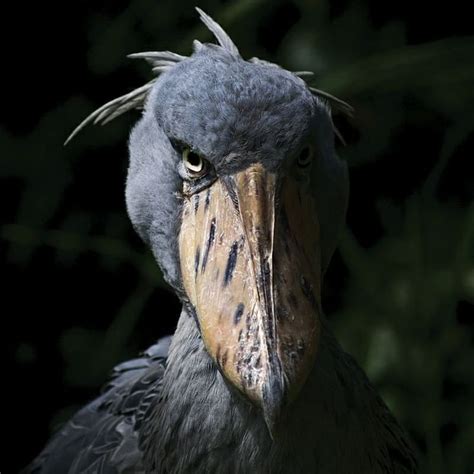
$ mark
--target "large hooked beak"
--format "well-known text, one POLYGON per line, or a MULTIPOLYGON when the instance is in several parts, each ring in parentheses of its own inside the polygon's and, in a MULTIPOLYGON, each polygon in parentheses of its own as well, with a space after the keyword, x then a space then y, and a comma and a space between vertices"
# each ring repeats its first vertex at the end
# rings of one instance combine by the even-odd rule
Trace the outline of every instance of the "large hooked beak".
POLYGON ((319 229, 314 206, 309 196, 303 196, 297 183, 288 178, 279 181, 277 174, 264 169, 262 165, 254 164, 236 174, 218 179, 211 187, 185 199, 179 241, 182 277, 189 300, 195 309, 205 347, 227 380, 261 409, 271 435, 275 435, 276 425, 283 407, 297 395, 312 368, 316 354, 320 329, 319 307, 320 295, 320 274, 319 229))

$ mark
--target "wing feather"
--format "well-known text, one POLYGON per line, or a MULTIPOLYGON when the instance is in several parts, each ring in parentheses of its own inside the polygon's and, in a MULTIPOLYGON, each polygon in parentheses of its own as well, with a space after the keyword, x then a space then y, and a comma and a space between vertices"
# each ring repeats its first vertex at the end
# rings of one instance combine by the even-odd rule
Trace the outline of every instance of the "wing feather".
POLYGON ((34 474, 55 474, 59 473, 80 474, 88 473, 101 474, 144 473, 142 453, 139 447, 140 428, 150 406, 157 404, 166 363, 170 338, 164 338, 145 352, 142 357, 122 363, 115 367, 110 381, 100 396, 78 412, 53 438, 43 451, 24 472, 34 474))

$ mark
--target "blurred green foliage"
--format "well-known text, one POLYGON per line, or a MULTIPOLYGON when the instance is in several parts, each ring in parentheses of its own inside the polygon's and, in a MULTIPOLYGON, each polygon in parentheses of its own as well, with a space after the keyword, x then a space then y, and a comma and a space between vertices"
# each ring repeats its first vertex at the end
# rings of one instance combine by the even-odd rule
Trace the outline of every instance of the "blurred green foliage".
MULTIPOLYGON (((474 299, 474 211, 471 186, 462 180, 460 194, 439 191, 454 156, 462 155, 474 127, 474 37, 454 37, 421 44, 407 44, 404 21, 400 20, 374 25, 367 7, 359 2, 348 2, 335 14, 327 1, 290 1, 291 23, 279 39, 266 43, 258 26, 274 5, 261 0, 220 3, 212 0, 201 6, 225 26, 246 58, 256 56, 276 62, 291 70, 314 70, 316 86, 343 98, 356 106, 357 114, 351 123, 342 121, 342 129, 348 131, 350 145, 340 151, 355 175, 375 164, 382 170, 387 156, 413 154, 400 162, 405 170, 392 179, 401 179, 401 195, 383 190, 383 178, 373 177, 378 192, 374 204, 381 229, 368 245, 358 231, 377 227, 357 208, 340 242, 339 266, 346 275, 345 283, 336 289, 337 274, 330 275, 329 291, 336 292, 337 302, 329 315, 345 348, 356 356, 402 423, 407 427, 417 444, 423 473, 470 473, 474 465, 474 355, 471 314, 459 317, 460 305, 471 310, 474 299), (410 180, 410 160, 427 164, 419 180, 410 180), (409 142, 416 134, 400 139, 404 126, 419 132, 422 143, 409 142)), ((93 172, 92 159, 99 160, 100 150, 118 150, 119 157, 107 158, 104 165, 118 170, 110 175, 117 181, 111 188, 119 202, 126 166, 126 130, 136 117, 124 118, 103 129, 89 129, 65 150, 59 145, 76 123, 98 105, 150 79, 146 65, 126 63, 123 56, 133 51, 169 49, 185 55, 190 53, 192 39, 211 40, 209 33, 198 22, 190 1, 182 0, 178 9, 171 3, 137 0, 124 7, 90 11, 87 16, 87 71, 86 85, 93 81, 102 84, 99 98, 77 88, 29 129, 17 134, 0 128, 1 177, 18 183, 18 198, 10 220, 0 228, 0 236, 8 245, 8 263, 28 269, 39 249, 49 248, 52 266, 73 265, 85 255, 94 255, 97 271, 112 275, 125 265, 136 274, 136 285, 117 293, 119 309, 105 328, 74 325, 64 330, 59 343, 65 368, 63 384, 68 387, 97 386, 113 363, 131 353, 130 343, 142 311, 149 303, 155 287, 163 282, 151 255, 131 239, 124 204, 115 209, 108 201, 87 203, 88 174, 79 172, 85 167, 93 172), (84 206, 70 205, 69 192, 77 183, 86 189, 77 194, 84 206)), ((16 354, 21 363, 35 358, 34 346, 21 343, 16 354)), ((352 198, 364 204, 362 187, 354 188, 352 198)), ((368 177, 364 186, 372 186, 368 177)))

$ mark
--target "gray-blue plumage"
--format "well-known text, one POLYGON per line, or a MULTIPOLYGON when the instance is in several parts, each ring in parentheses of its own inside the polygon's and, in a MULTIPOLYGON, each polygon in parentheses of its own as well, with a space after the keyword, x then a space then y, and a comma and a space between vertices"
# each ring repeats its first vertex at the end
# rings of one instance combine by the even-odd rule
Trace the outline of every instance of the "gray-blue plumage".
POLYGON ((216 35, 221 46, 196 44, 195 53, 189 58, 167 53, 141 53, 162 75, 150 84, 101 108, 90 120, 105 121, 133 107, 144 105, 144 114, 130 136, 130 162, 126 190, 127 209, 133 225, 146 244, 151 247, 165 277, 183 303, 183 310, 169 349, 163 340, 148 350, 142 358, 119 365, 110 383, 99 398, 82 410, 56 435, 29 469, 36 473, 251 473, 397 473, 416 473, 416 462, 407 437, 354 360, 341 349, 322 314, 317 357, 297 398, 282 411, 278 431, 271 436, 260 406, 252 403, 227 380, 221 359, 212 359, 204 342, 196 310, 184 283, 178 238, 185 213, 183 183, 188 180, 182 158, 183 145, 206 159, 213 171, 189 185, 204 189, 218 179, 225 181, 254 164, 262 165, 269 173, 294 174, 301 187, 314 196, 319 222, 322 275, 335 249, 338 233, 344 221, 348 192, 347 167, 335 154, 333 127, 329 107, 320 94, 315 95, 299 77, 274 65, 257 60, 248 63, 241 58, 236 47, 219 26, 201 12, 203 19, 216 35), (308 143, 315 149, 315 158, 310 172, 294 171, 293 161, 308 143))
POLYGON ((166 370, 163 347, 157 346, 148 350, 145 357, 117 366, 114 377, 102 396, 83 409, 60 431, 34 463, 29 472, 45 474, 66 473, 223 473, 322 473, 407 474, 416 472, 416 462, 407 437, 354 360, 341 349, 327 327, 322 344, 320 358, 298 400, 290 408, 283 421, 285 428, 277 442, 271 440, 260 412, 234 392, 226 383, 206 352, 193 318, 183 311, 167 357, 166 370))
POLYGON ((130 360, 115 367, 110 381, 104 389, 102 395, 79 411, 52 439, 44 450, 27 469, 26 472, 46 474, 71 473, 136 473, 145 472, 138 443, 138 431, 150 413, 157 397, 160 393, 170 340, 169 336, 161 340, 145 352, 142 358, 130 360))

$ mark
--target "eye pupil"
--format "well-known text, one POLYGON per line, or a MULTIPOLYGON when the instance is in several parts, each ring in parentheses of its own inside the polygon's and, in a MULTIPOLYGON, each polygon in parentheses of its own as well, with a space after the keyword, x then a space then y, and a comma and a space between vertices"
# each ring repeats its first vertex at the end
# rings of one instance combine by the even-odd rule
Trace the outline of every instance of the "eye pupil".
POLYGON ((201 163, 201 157, 197 154, 191 151, 190 151, 187 156, 187 159, 190 165, 193 166, 199 166, 201 163))
POLYGON ((299 156, 298 157, 298 165, 302 167, 309 166, 311 163, 312 158, 313 160, 313 148, 310 146, 305 146, 301 151, 299 156))
POLYGON ((302 161, 306 161, 308 159, 310 152, 308 147, 307 147, 305 148, 304 148, 300 155, 300 160, 302 161))

